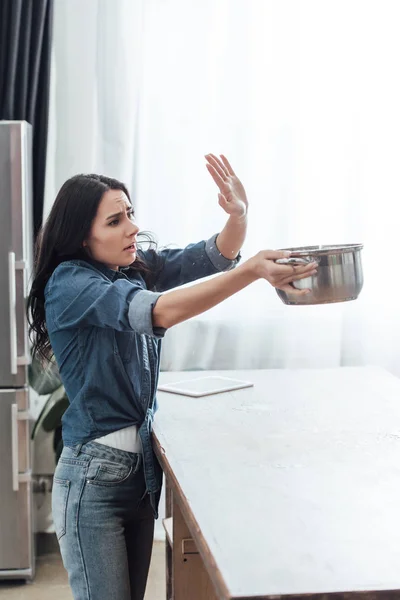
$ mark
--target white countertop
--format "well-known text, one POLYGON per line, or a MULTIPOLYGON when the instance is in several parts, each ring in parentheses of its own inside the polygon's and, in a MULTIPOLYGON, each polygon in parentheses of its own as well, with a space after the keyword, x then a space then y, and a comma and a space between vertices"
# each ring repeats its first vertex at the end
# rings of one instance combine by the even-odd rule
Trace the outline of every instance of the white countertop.
POLYGON ((160 379, 163 383, 210 375, 219 375, 254 381, 256 387, 200 398, 192 398, 158 391, 159 409, 155 417, 154 430, 212 555, 232 597, 304 594, 351 591, 400 589, 400 380, 379 368, 359 367, 333 369, 189 372, 161 373, 160 379))

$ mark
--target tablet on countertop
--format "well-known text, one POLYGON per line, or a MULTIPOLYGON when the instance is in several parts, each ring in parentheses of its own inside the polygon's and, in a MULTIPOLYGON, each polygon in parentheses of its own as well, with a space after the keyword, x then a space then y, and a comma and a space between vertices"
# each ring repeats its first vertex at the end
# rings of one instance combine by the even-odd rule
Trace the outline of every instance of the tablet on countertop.
POLYGON ((254 383, 249 381, 240 380, 219 376, 207 376, 181 381, 162 384, 158 384, 158 390, 178 394, 194 397, 200 397, 250 387, 254 386, 254 383))

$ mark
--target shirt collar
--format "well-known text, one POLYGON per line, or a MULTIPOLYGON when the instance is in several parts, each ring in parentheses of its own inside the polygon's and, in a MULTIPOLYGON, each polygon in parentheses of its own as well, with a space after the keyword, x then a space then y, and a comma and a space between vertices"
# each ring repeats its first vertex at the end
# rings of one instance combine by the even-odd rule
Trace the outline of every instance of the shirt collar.
POLYGON ((110 268, 103 263, 94 259, 88 257, 84 260, 90 264, 105 275, 106 277, 112 281, 121 276, 126 277, 124 273, 120 271, 116 271, 110 268))

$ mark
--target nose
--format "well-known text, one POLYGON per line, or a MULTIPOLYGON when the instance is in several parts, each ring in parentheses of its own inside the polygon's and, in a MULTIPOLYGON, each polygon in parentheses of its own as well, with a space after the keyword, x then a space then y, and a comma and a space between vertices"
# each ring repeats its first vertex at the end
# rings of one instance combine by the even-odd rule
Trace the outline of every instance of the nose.
POLYGON ((136 223, 132 223, 131 221, 130 226, 128 229, 128 236, 130 237, 137 234, 138 233, 140 229, 136 223))

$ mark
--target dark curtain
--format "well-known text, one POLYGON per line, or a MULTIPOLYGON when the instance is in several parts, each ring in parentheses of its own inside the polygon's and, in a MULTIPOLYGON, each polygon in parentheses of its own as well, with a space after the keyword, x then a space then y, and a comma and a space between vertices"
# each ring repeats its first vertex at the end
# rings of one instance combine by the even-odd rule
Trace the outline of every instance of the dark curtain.
POLYGON ((35 238, 42 222, 45 179, 49 100, 50 66, 53 13, 53 0, 0 0, 0 120, 27 120, 33 127, 33 209, 35 238))

